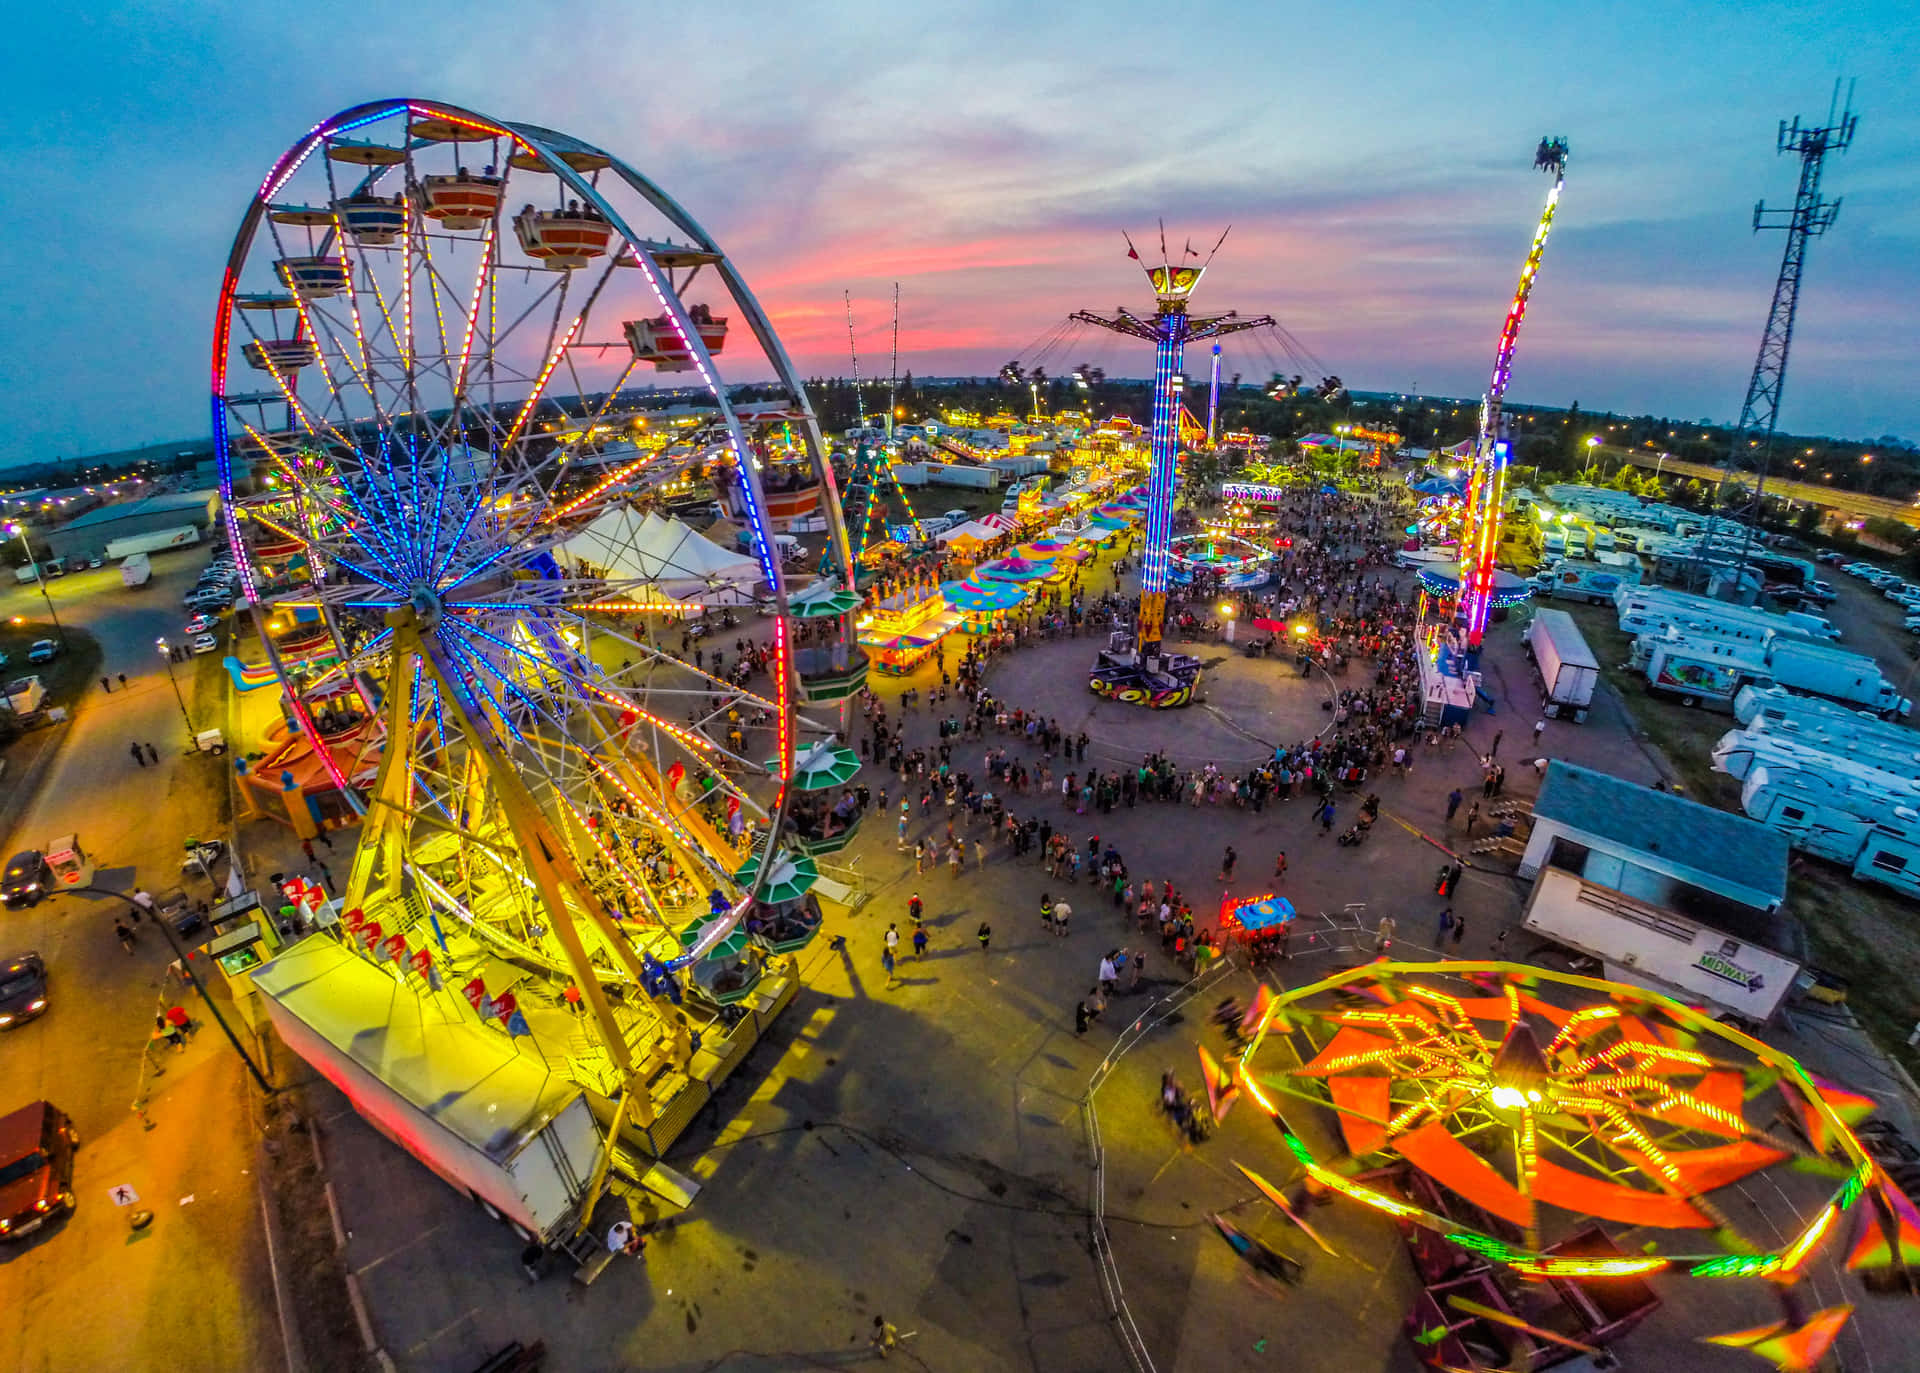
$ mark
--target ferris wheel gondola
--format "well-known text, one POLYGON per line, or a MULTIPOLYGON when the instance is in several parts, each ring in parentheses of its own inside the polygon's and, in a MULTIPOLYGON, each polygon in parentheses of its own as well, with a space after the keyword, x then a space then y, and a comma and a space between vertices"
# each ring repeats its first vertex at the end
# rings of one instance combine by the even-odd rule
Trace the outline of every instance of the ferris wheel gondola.
MULTIPOLYGON (((844 731, 842 702, 810 707, 785 619, 785 584, 753 455, 754 415, 737 412, 715 363, 729 316, 748 325, 805 463, 830 482, 824 447, 797 376, 751 292, 710 236, 653 183, 627 164, 572 137, 415 99, 358 107, 316 127, 275 165, 237 233, 219 305, 213 362, 215 433, 228 526, 264 648, 285 689, 289 727, 272 733, 261 773, 294 781, 284 807, 295 826, 359 814, 360 838, 343 903, 359 921, 429 958, 486 952, 584 993, 600 1033, 595 1051, 559 1055, 586 1086, 613 1092, 651 1072, 656 1044, 684 1071, 658 968, 686 965, 687 988, 737 992, 761 956, 727 932, 763 904, 753 858, 786 841, 795 745, 844 731), (695 464, 723 466, 754 540, 746 563, 639 505, 659 478, 695 464), (604 339, 637 317, 684 345, 674 360, 696 375, 697 438, 647 421, 654 401, 628 385, 643 358, 604 339), (776 609, 767 680, 742 673, 738 654, 683 652, 685 620, 759 598, 776 609), (688 301, 675 267, 709 270, 708 300, 688 301), (267 391, 229 388, 234 366, 268 376, 267 391), (268 469, 256 492, 240 485, 251 460, 268 469), (690 261, 653 252, 673 235, 690 261)), ((542 1039, 543 1011, 523 993, 528 1031, 542 1039)), ((842 622, 839 670, 860 656, 842 622)), ((846 540, 832 505, 830 538, 846 540)))

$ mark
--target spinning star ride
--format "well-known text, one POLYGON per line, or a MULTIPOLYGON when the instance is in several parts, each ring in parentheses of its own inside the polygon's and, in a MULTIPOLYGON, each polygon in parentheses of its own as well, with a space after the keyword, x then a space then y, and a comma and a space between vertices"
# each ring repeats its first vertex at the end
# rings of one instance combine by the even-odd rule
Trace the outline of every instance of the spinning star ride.
POLYGON ((1511 442, 1502 405, 1512 368, 1517 340, 1564 185, 1569 146, 1564 138, 1542 139, 1536 153, 1535 168, 1555 176, 1501 331, 1488 392, 1483 398, 1472 460, 1461 541, 1461 577, 1456 623, 1464 632, 1468 659, 1476 657, 1495 598, 1494 575, 1511 442))
MULTIPOLYGON (((685 1074, 697 1037, 763 970, 737 923, 767 925, 769 855, 785 842, 797 755, 834 731, 797 713, 801 703, 843 704, 866 674, 845 615, 826 620, 839 637, 797 656, 756 453, 760 425, 788 425, 814 478, 832 492, 832 470, 800 382, 764 313, 718 244, 656 184, 614 156, 568 135, 418 99, 358 106, 316 126, 277 161, 242 218, 221 289, 213 350, 213 425, 225 513, 250 608, 285 696, 284 752, 311 756, 331 784, 304 823, 361 816, 361 837, 342 904, 361 945, 421 996, 476 967, 534 975, 514 996, 474 975, 475 1011, 647 1125, 662 1066, 685 1074), (757 594, 772 600, 771 687, 760 692, 668 648, 683 618, 757 594), (752 535, 752 566, 630 502, 703 469, 730 479, 752 535), (774 376, 774 403, 736 408, 715 362, 731 330, 744 323, 753 366, 774 376), (692 416, 663 424, 633 381, 659 371, 690 373, 692 416), (291 619, 325 648, 296 666, 275 628, 291 619), (549 994, 570 982, 585 997, 589 1034, 549 994), (256 463, 268 473, 258 495, 238 489, 256 463)), ((837 500, 824 502, 839 566, 852 566, 837 500)))
MULTIPOLYGON (((1207 265, 1173 267, 1165 262, 1163 233, 1163 265, 1144 269, 1157 299, 1154 316, 1144 319, 1123 308, 1110 317, 1080 311, 1071 319, 1153 342, 1156 348, 1145 537, 1140 559, 1140 607, 1132 643, 1125 646, 1117 633, 1114 646, 1101 652, 1089 676, 1089 689, 1110 698, 1160 709, 1191 704, 1201 670, 1198 658, 1162 651, 1170 561, 1171 526, 1181 439, 1186 426, 1193 425, 1196 442, 1204 443, 1206 431, 1193 422, 1184 405, 1183 357, 1186 344, 1275 324, 1271 316, 1239 317, 1236 312, 1200 317, 1188 313, 1188 301, 1207 265)), ((1129 257, 1139 258, 1129 242, 1129 257)))
POLYGON ((1277 996, 1264 989, 1247 1016, 1249 1048, 1224 1070, 1202 1056, 1216 1116, 1243 1091, 1280 1127, 1288 1163, 1303 1171, 1309 1193, 1333 1191, 1412 1226, 1414 1257, 1429 1281, 1461 1260, 1493 1263, 1530 1278, 1599 1279, 1668 1274, 1704 1279, 1768 1278, 1782 1293, 1790 1330, 1809 1324, 1792 1296, 1799 1280, 1832 1249, 1847 1267, 1910 1279, 1920 1258, 1920 1212, 1865 1151, 1851 1126, 1872 1110, 1872 1102, 1810 1075, 1791 1058, 1695 1009, 1634 987, 1505 963, 1394 964, 1383 960, 1277 996), (1591 1235, 1595 1220, 1633 1231, 1631 1250, 1591 1235), (1765 1188, 1739 1185, 1764 1171, 1765 1188))

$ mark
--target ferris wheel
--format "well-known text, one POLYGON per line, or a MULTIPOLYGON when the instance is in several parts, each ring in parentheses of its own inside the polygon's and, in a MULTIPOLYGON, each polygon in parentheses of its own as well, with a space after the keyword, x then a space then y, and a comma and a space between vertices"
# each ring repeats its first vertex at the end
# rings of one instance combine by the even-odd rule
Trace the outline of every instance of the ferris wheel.
POLYGON ((574 982, 600 1026, 599 1050, 561 1054, 573 1070, 633 1081, 654 1021, 685 1026, 682 989, 711 1011, 752 990, 763 953, 803 940, 819 918, 804 889, 813 853, 829 847, 811 790, 845 781, 852 755, 835 743, 867 665, 851 641, 850 595, 825 585, 790 605, 776 537, 785 521, 818 511, 841 567, 851 566, 825 447, 793 366, 749 289, 716 242, 652 180, 578 138, 425 100, 389 100, 350 109, 313 128, 278 160, 245 211, 222 284, 213 345, 213 423, 227 530, 288 716, 277 742, 325 770, 331 801, 363 814, 346 900, 350 923, 415 960, 486 954, 574 982), (740 530, 705 538, 691 504, 705 488, 740 530), (750 671, 736 645, 765 614, 772 616, 763 669, 750 671), (723 355, 755 383, 729 386, 715 360, 723 355), (738 628, 701 636, 721 616, 738 628))

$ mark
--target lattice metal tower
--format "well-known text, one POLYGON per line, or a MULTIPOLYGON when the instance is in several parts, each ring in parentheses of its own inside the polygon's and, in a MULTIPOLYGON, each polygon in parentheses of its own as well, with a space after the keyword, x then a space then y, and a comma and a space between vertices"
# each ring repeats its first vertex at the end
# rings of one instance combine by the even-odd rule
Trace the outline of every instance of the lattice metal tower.
POLYGON ((1743 455, 1743 442, 1757 433, 1757 476, 1752 495, 1740 517, 1744 528, 1737 568, 1743 570, 1749 557, 1753 531, 1759 518, 1782 394, 1807 249, 1811 239, 1824 234, 1836 221, 1842 200, 1826 200, 1820 190, 1826 156, 1849 148, 1859 122, 1851 108, 1852 84, 1843 109, 1837 80, 1826 123, 1818 127, 1802 127, 1799 117, 1779 123, 1777 150, 1802 159, 1796 199, 1791 210, 1767 210, 1763 199, 1754 206, 1753 230, 1786 229, 1786 243, 1767 322, 1727 461, 1696 566, 1703 575, 1712 556, 1714 535, 1726 482, 1743 455))

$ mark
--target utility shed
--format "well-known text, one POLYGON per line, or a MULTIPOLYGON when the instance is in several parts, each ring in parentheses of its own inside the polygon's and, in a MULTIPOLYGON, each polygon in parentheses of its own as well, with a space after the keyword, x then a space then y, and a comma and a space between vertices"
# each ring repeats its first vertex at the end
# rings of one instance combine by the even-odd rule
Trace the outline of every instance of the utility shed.
POLYGON ((1518 872, 1536 879, 1523 922, 1529 930, 1604 961, 1609 977, 1642 983, 1689 1001, 1710 1003, 1755 1021, 1768 1020, 1801 971, 1794 933, 1783 915, 1789 847, 1783 834, 1753 820, 1557 759, 1549 765, 1534 811, 1534 826, 1518 872))

